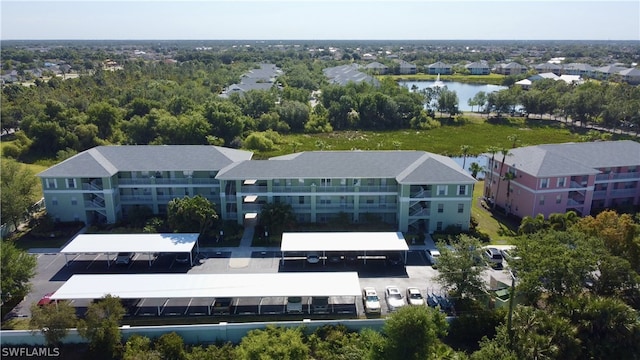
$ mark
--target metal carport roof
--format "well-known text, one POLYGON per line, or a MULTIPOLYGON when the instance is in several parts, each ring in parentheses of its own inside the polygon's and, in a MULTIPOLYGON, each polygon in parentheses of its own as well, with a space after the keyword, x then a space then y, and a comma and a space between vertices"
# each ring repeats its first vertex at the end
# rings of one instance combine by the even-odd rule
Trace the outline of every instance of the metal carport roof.
POLYGON ((199 234, 195 233, 155 233, 151 234, 79 234, 59 252, 66 255, 68 254, 85 253, 100 253, 113 254, 121 252, 148 253, 146 254, 161 253, 191 252, 197 244, 199 234))
POLYGON ((408 246, 401 232, 287 232, 282 235, 281 251, 286 252, 334 251, 409 251, 408 246))
POLYGON ((360 285, 357 272, 306 272, 301 273, 237 274, 117 274, 95 275, 74 275, 51 296, 51 300, 76 299, 97 299, 109 294, 122 298, 133 299, 172 298, 215 298, 310 296, 360 296, 360 285))

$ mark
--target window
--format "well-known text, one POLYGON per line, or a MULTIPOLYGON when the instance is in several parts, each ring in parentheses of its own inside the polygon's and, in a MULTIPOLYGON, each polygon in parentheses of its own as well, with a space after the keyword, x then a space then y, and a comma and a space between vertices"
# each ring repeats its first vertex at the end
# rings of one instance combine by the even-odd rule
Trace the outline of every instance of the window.
POLYGON ((467 195, 467 186, 465 185, 459 185, 458 188, 458 195, 467 195))
POLYGON ((53 189, 57 188, 57 184, 55 179, 49 178, 47 178, 45 182, 46 182, 46 188, 49 189, 53 189))
POLYGON ((545 178, 540 180, 540 188, 548 188, 549 184, 549 179, 547 178, 545 178))
POLYGON ((299 196, 299 204, 303 204, 305 203, 304 198, 304 196, 299 196))
POLYGON ((560 188, 565 187, 566 179, 565 177, 562 177, 557 179, 557 187, 560 188))
POLYGON ((458 204, 458 213, 463 213, 464 211, 464 204, 458 204))
POLYGON ((444 211, 444 204, 438 204, 438 213, 443 213, 444 211))
POLYGON ((76 188, 76 179, 74 178, 68 178, 67 180, 66 178, 67 188, 76 188))
POLYGON ((443 225, 443 224, 440 220, 438 223, 437 221, 436 227, 436 231, 442 231, 443 225))
POLYGON ((52 205, 56 206, 57 204, 58 206, 58 201, 57 197, 52 197, 51 200, 52 205))
POLYGON ((329 179, 322 178, 324 179, 320 179, 320 182, 321 186, 330 186, 331 184, 331 180, 329 179))
POLYGON ((77 205, 77 199, 76 197, 72 197, 71 200, 71 205, 77 205))
POLYGON ((556 200, 556 204, 560 204, 562 201, 562 195, 557 195, 556 200))
POLYGON ((437 188, 437 194, 440 196, 445 196, 447 195, 447 191, 448 187, 447 185, 438 185, 437 188))
POLYGON ((540 196, 539 201, 539 205, 544 205, 544 200, 545 202, 544 196, 540 196))

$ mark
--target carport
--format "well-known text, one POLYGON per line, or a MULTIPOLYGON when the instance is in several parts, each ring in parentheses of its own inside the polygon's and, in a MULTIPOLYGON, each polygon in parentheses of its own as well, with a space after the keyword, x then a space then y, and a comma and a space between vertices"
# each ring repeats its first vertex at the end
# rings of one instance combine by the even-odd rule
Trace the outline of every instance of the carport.
POLYGON ((323 263, 326 258, 326 251, 337 252, 364 252, 364 260, 365 264, 367 251, 371 252, 376 251, 403 251, 405 263, 407 259, 408 246, 401 232, 290 232, 283 233, 281 245, 282 260, 284 264, 285 252, 323 252, 323 263))
MULTIPOLYGON (((116 274, 94 275, 74 275, 57 290, 50 298, 55 301, 62 300, 99 299, 108 294, 124 299, 165 299, 162 305, 158 305, 158 315, 160 315, 163 307, 170 298, 206 298, 289 297, 294 296, 305 297, 328 297, 332 296, 353 297, 355 302, 360 293, 360 283, 356 272, 332 272, 330 273, 280 273, 258 274, 116 274)), ((211 305, 207 311, 211 315, 211 305)))
POLYGON ((65 254, 65 259, 67 266, 69 265, 68 254, 79 254, 102 253, 107 255, 107 265, 110 266, 111 262, 110 255, 122 252, 128 252, 148 254, 149 260, 149 265, 151 267, 154 253, 189 253, 190 264, 193 264, 193 252, 194 245, 199 253, 198 238, 200 234, 194 233, 156 233, 152 234, 81 234, 76 237, 59 252, 65 254))

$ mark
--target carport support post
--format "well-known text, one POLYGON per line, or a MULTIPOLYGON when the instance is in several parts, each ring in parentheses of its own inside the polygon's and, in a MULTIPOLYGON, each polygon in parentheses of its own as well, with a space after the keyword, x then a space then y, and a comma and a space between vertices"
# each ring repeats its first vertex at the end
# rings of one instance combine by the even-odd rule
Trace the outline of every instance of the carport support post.
POLYGON ((67 268, 69 265, 68 264, 68 260, 67 255, 69 254, 65 253, 64 255, 65 257, 65 261, 67 268))
POLYGON ((363 256, 364 262, 364 264, 366 264, 366 260, 367 258, 366 254, 367 254, 365 249, 364 254, 364 258, 363 256))
POLYGON ((406 266, 407 263, 407 259, 408 251, 404 251, 404 262, 406 266))
POLYGON ((152 253, 150 252, 148 253, 149 259, 149 265, 151 268, 152 264, 152 253))

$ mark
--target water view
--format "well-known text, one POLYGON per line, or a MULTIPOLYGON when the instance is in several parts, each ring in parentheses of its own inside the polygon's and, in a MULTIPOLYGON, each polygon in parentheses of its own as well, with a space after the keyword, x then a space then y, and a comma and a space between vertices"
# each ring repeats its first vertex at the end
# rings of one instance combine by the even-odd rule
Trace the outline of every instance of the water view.
MULTIPOLYGON (((487 94, 508 88, 504 86, 485 84, 473 84, 456 82, 446 81, 442 81, 437 85, 445 85, 450 91, 456 91, 459 101, 458 109, 462 111, 471 111, 472 109, 468 104, 468 100, 474 97, 478 92, 483 91, 487 94)), ((414 84, 419 90, 433 86, 437 83, 434 81, 402 81, 398 83, 411 89, 414 84)), ((473 110, 476 111, 478 107, 474 107, 473 110)))

